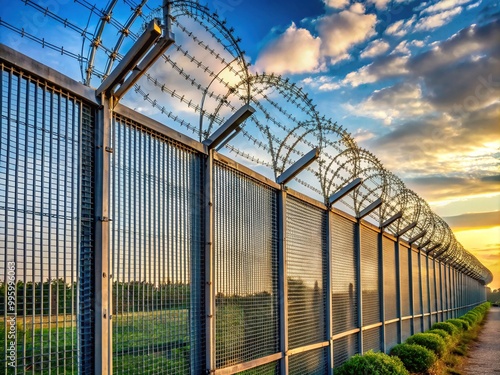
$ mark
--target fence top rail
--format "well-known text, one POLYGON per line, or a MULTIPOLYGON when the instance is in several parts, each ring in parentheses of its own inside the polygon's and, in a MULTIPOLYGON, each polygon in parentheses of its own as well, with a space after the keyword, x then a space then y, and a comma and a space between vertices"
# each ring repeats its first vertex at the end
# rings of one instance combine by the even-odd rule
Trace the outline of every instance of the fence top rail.
POLYGON ((28 57, 1 43, 0 44, 0 62, 12 67, 22 72, 28 72, 31 76, 40 78, 48 83, 51 83, 64 89, 69 93, 86 101, 94 105, 98 105, 95 95, 95 90, 82 84, 43 64, 28 57))

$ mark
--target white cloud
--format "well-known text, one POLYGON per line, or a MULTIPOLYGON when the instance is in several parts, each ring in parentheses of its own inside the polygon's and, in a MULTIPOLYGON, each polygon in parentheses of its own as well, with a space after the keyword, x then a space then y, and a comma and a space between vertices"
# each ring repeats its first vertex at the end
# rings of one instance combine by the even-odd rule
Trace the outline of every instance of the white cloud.
POLYGON ((415 30, 419 31, 423 31, 432 30, 441 26, 449 22, 452 18, 461 13, 462 9, 463 8, 459 7, 454 9, 446 11, 429 16, 420 19, 415 26, 415 30))
POLYGON ((349 0, 324 0, 325 5, 328 7, 338 9, 343 9, 349 4, 349 0))
POLYGON ((470 2, 470 0, 441 0, 430 6, 422 10, 422 14, 429 13, 433 13, 445 11, 456 8, 457 7, 463 4, 470 2))
POLYGON ((406 66, 408 60, 408 56, 403 56, 391 55, 386 57, 352 72, 348 73, 342 82, 343 85, 349 85, 353 87, 356 87, 362 84, 373 83, 385 78, 401 76, 406 74, 408 72, 406 66))
POLYGON ((480 0, 475 3, 471 4, 467 6, 466 10, 468 10, 478 7, 482 2, 482 0, 480 0))
POLYGON ((325 16, 319 19, 317 25, 317 29, 322 41, 322 53, 326 56, 334 58, 345 55, 350 48, 355 45, 364 41, 375 32, 376 15, 372 14, 364 14, 365 10, 364 6, 358 3, 352 5, 349 9, 333 14, 325 16))
POLYGON ((335 81, 333 77, 329 76, 320 76, 316 77, 308 77, 302 80, 301 83, 319 91, 332 91, 338 89, 342 87, 339 82, 335 81))
POLYGON ((395 22, 386 28, 385 33, 387 34, 401 37, 402 36, 406 35, 411 29, 411 28, 416 20, 416 15, 414 15, 414 16, 406 20, 400 20, 395 22))
POLYGON ((377 40, 372 41, 362 52, 360 56, 363 58, 375 57, 385 52, 389 49, 389 44, 385 41, 381 39, 377 39, 377 40))
POLYGON ((416 40, 410 41, 404 40, 399 43, 394 49, 391 53, 397 53, 406 55, 410 54, 410 47, 415 47, 420 48, 424 46, 425 42, 422 40, 416 40))
POLYGON ((387 4, 391 1, 389 0, 368 0, 368 2, 373 4, 375 5, 377 9, 381 10, 386 8, 387 4))
POLYGON ((294 74, 307 72, 311 72, 320 70, 320 49, 321 41, 319 37, 314 37, 308 30, 301 28, 297 28, 293 22, 292 25, 282 34, 267 44, 258 56, 255 66, 258 71, 266 71, 279 74, 286 73, 290 73, 294 74))

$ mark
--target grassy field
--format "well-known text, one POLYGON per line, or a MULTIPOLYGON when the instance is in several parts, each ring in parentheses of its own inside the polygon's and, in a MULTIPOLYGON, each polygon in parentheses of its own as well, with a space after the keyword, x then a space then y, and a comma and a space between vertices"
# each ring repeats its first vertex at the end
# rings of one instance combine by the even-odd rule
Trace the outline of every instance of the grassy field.
MULTIPOLYGON (((188 310, 179 309, 150 312, 137 312, 113 316, 113 366, 115 373, 136 374, 155 374, 162 373, 176 375, 189 373, 190 358, 189 333, 189 317, 188 310)), ((40 374, 77 374, 77 332, 75 316, 65 315, 50 317, 45 316, 27 317, 24 326, 22 317, 17 317, 17 373, 40 374)), ((14 368, 6 367, 5 339, 6 340, 5 324, 2 317, 0 321, 0 373, 15 374, 14 368)))

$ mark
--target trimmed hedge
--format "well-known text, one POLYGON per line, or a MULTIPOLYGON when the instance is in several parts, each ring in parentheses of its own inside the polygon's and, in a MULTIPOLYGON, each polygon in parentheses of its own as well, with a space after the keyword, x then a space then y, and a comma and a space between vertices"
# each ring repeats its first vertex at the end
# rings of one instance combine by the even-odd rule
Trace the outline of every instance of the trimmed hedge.
POLYGON ((447 341, 451 338, 450 334, 446 331, 442 329, 437 329, 431 329, 427 331, 426 332, 426 333, 430 333, 437 334, 444 340, 447 341))
POLYGON ((338 368, 335 371, 335 375, 357 375, 361 374, 380 375, 409 375, 409 373, 406 369, 402 361, 397 357, 390 356, 386 354, 378 352, 369 351, 363 355, 356 354, 338 368))
POLYGON ((446 343, 438 334, 430 333, 418 333, 409 337, 406 341, 407 344, 415 344, 420 345, 434 352, 437 356, 441 357, 444 353, 446 349, 446 343))
POLYGON ((461 319, 448 319, 446 322, 450 323, 456 326, 459 330, 464 331, 468 330, 470 327, 469 323, 465 320, 461 319))
POLYGON ((392 348, 390 355, 393 356, 397 356, 403 363, 406 369, 411 372, 415 372, 419 373, 427 371, 435 362, 437 359, 436 355, 430 350, 420 345, 403 343, 404 344, 399 344, 392 348))
POLYGON ((438 323, 434 323, 431 328, 434 329, 440 329, 444 330, 451 335, 454 335, 459 332, 458 331, 457 327, 450 323, 444 322, 436 322, 438 323))

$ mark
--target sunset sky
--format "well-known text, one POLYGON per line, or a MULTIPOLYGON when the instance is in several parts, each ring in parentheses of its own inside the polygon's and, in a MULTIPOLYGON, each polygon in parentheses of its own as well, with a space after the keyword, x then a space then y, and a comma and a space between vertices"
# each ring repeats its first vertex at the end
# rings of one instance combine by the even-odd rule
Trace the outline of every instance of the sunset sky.
MULTIPOLYGON (((500 287, 500 0, 445 0, 441 1, 375 0, 360 3, 347 0, 304 1, 300 0, 222 0, 208 2, 208 6, 218 11, 235 30, 235 34, 242 38, 241 45, 252 64, 252 71, 283 74, 304 87, 317 104, 319 111, 346 127, 361 145, 376 154, 387 168, 404 179, 408 186, 428 201, 432 209, 449 223, 459 241, 494 273, 492 288, 500 287)), ((39 33, 48 39, 73 48, 77 54, 82 44, 76 35, 45 28, 33 9, 15 1, 11 7, 1 7, 0 17, 39 33)), ((67 64, 54 53, 40 54, 42 50, 0 27, 0 41, 81 81, 78 63, 67 64)), ((62 17, 73 17, 85 25, 89 14, 71 13, 72 2, 60 0, 56 8, 62 17)))

